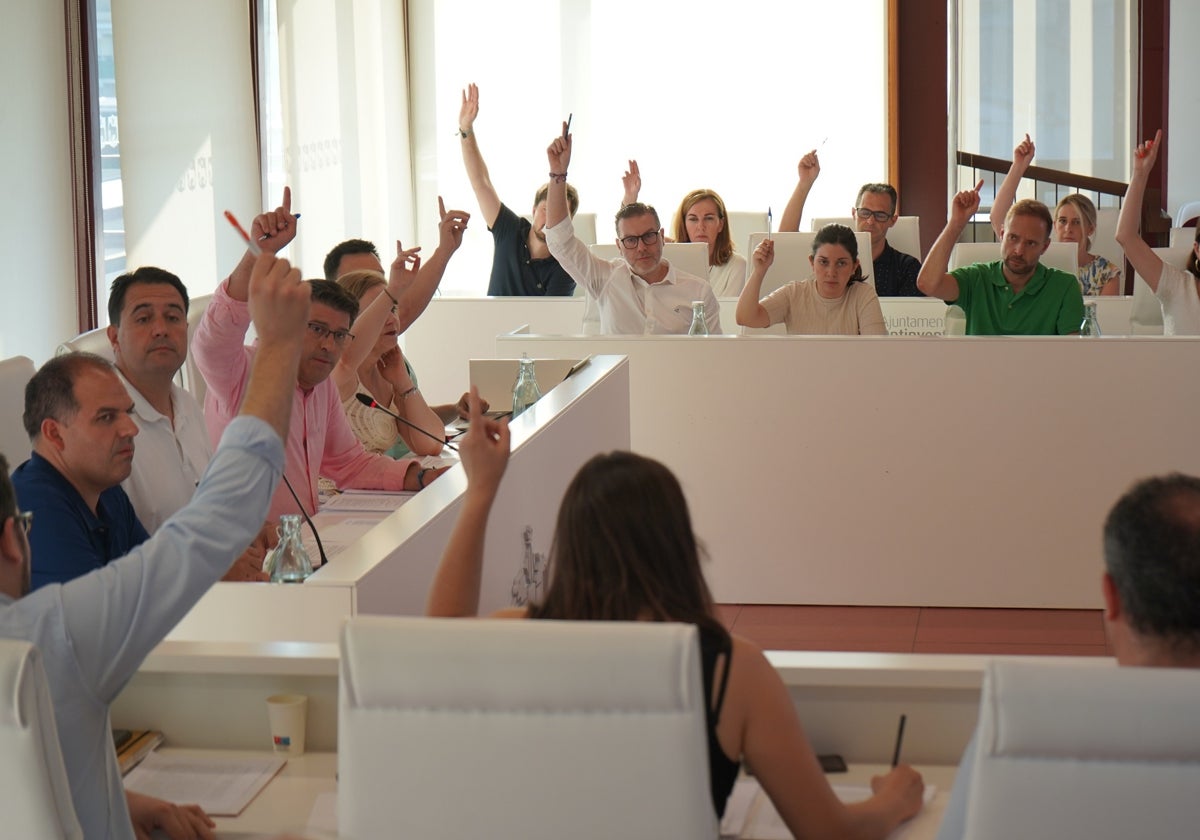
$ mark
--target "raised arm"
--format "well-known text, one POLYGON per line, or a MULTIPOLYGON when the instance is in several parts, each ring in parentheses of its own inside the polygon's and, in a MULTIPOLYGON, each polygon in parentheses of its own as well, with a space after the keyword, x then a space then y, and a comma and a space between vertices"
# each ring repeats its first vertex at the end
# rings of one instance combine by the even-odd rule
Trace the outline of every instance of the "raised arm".
POLYGON ((917 280, 917 286, 923 294, 950 302, 958 299, 959 287, 957 279, 947 271, 951 253, 965 227, 980 205, 980 191, 984 179, 980 179, 973 190, 960 191, 951 201, 948 222, 923 261, 917 280))
POLYGON ((550 179, 548 187, 546 227, 551 229, 568 217, 568 205, 566 191, 566 180, 572 152, 573 135, 567 133, 567 125, 564 121, 562 135, 556 137, 547 149, 547 157, 550 169, 550 179))
POLYGON ((1035 153, 1035 147, 1027 132, 1024 138, 1014 149, 1013 162, 995 197, 990 215, 990 222, 997 239, 1001 238, 1006 215, 1014 202, 1017 189, 1035 153))
POLYGON ((337 388, 340 399, 345 400, 351 397, 358 388, 358 368, 365 362, 382 331, 393 305, 397 305, 402 295, 416 280, 420 266, 419 247, 405 250, 397 239, 397 256, 385 288, 385 293, 377 295, 369 304, 360 311, 353 325, 354 339, 342 354, 332 373, 332 378, 337 388))
POLYGON ((773 263, 773 239, 764 239, 755 249, 752 255, 752 269, 740 294, 735 313, 736 322, 742 326, 763 328, 771 325, 770 316, 760 302, 762 282, 769 268, 773 263))
MULTIPOLYGON (((432 255, 420 267, 415 277, 398 297, 396 305, 396 315, 399 333, 404 333, 424 310, 436 291, 451 257, 460 246, 471 214, 460 210, 446 211, 443 199, 439 195, 438 204, 440 217, 439 228, 439 245, 432 255)), ((398 243, 398 257, 392 264, 390 282, 395 282, 395 278, 399 272, 401 285, 406 282, 404 278, 406 261, 398 243)))
POLYGON ((1135 147, 1133 155, 1133 173, 1119 215, 1115 239, 1122 247, 1127 258, 1135 270, 1146 282, 1152 291, 1156 291, 1161 278, 1163 262, 1139 234, 1146 183, 1156 161, 1163 132, 1159 129, 1153 140, 1143 142, 1135 147))
POLYGON ((448 617, 473 616, 477 614, 480 594, 484 543, 488 518, 502 479, 509 455, 510 439, 507 420, 495 421, 484 417, 477 390, 472 386, 469 399, 469 430, 461 440, 459 452, 468 483, 463 505, 434 577, 427 599, 426 615, 448 617))
POLYGON ((462 94, 459 122, 459 130, 463 159, 466 170, 486 225, 490 229, 493 225, 500 211, 501 201, 491 181, 488 169, 480 151, 474 126, 479 110, 479 96, 477 86, 472 82, 462 94))
POLYGON ((629 159, 629 168, 624 174, 622 178, 623 194, 621 205, 623 207, 637 202, 640 192, 642 184, 637 160, 629 159))
POLYGON ((802 214, 808 195, 820 172, 819 160, 815 149, 802 157, 798 164, 798 182, 782 214, 779 225, 779 230, 783 232, 799 232, 802 214))

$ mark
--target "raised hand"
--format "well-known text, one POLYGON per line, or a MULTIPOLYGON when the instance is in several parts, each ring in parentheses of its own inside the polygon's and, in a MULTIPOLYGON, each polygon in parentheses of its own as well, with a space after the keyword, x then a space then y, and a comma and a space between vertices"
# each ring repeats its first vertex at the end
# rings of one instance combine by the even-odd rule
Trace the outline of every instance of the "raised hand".
POLYGON ((459 444, 459 454, 468 479, 468 488, 494 495, 503 476, 509 456, 510 446, 510 433, 507 419, 498 421, 484 416, 482 403, 476 387, 472 386, 468 395, 469 413, 469 428, 459 444))
POLYGON ((563 174, 567 173, 571 157, 573 141, 573 135, 566 133, 567 125, 564 120, 562 134, 556 136, 547 149, 548 162, 552 173, 563 174))
POLYGON ((978 210, 981 202, 980 192, 985 180, 981 178, 972 190, 961 191, 955 195, 950 204, 950 222, 961 227, 966 225, 978 210))
POLYGON ((637 203, 642 185, 639 169, 636 160, 631 159, 629 162, 629 169, 623 174, 622 181, 624 191, 622 202, 622 206, 637 203))
POLYGON ((447 249, 451 252, 455 251, 461 246, 464 233, 471 215, 465 211, 457 210, 446 211, 443 198, 439 195, 438 204, 440 217, 439 228, 439 248, 447 249))
POLYGON ((1133 171, 1135 175, 1147 176, 1155 164, 1161 143, 1162 135, 1162 130, 1158 129, 1153 140, 1145 141, 1135 146, 1133 158, 1133 171))
POLYGON ((1027 132, 1024 139, 1015 147, 1013 157, 1013 164, 1022 166, 1022 169, 1027 168, 1035 155, 1035 146, 1027 132))
POLYGON ((419 255, 420 247, 404 249, 400 240, 396 240, 396 256, 390 266, 387 288, 389 293, 393 299, 398 300, 417 278, 421 264, 421 259, 419 255))
POLYGON ((251 226, 250 235, 262 251, 275 254, 293 240, 296 234, 296 218, 291 211, 291 198, 290 187, 284 187, 282 204, 274 210, 265 212, 256 217, 251 226))
POLYGON ((462 103, 460 108, 459 125, 460 131, 469 134, 473 128, 473 124, 479 113, 479 96, 477 86, 472 82, 462 94, 462 103))
POLYGON ((311 299, 310 287, 301 281, 300 269, 292 268, 287 260, 278 258, 270 253, 263 253, 256 260, 251 271, 248 306, 261 345, 300 341, 305 333, 311 299))
POLYGON ((802 157, 798 164, 798 176, 800 184, 811 187, 819 175, 820 167, 817 151, 814 149, 802 157))
POLYGON ((774 240, 770 239, 764 239, 754 250, 752 254, 753 270, 760 270, 764 273, 773 264, 774 256, 774 240))

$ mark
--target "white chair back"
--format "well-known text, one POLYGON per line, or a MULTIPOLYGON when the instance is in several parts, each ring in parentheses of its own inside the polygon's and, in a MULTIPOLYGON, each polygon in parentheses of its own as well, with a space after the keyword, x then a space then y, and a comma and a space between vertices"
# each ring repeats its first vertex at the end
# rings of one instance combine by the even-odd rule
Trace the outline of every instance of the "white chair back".
POLYGON ((659 837, 717 838, 717 826, 709 787, 704 705, 695 627, 676 624, 443 619, 368 616, 349 619, 342 633, 340 658, 338 836, 359 840, 382 837, 460 838, 469 837, 576 838, 659 837))
POLYGON ((1023 837, 1100 840, 1108 838, 1175 838, 1194 836, 1200 821, 1200 726, 1197 721, 1197 699, 1200 695, 1200 672, 1189 669, 1116 668, 1106 663, 1071 665, 997 661, 988 664, 983 685, 976 755, 968 795, 965 836, 978 840, 1023 837))
MULTIPOLYGON (((997 261, 1001 259, 1001 246, 999 242, 960 243, 956 244, 951 254, 949 265, 951 271, 961 267, 978 263, 997 261)), ((1078 276, 1078 257, 1077 246, 1073 243, 1062 243, 1052 242, 1046 252, 1041 256, 1040 262, 1050 267, 1078 276)))
MULTIPOLYGON (((572 219, 572 226, 576 235, 584 244, 591 245, 597 241, 596 214, 579 212, 572 219)), ((532 224, 532 216, 524 213, 523 218, 532 224)))
POLYGON ((101 327, 81 334, 59 345, 55 351, 55 355, 59 356, 74 352, 85 352, 94 354, 112 363, 115 359, 111 343, 107 337, 107 327, 101 327))
POLYGON ((31 451, 31 443, 25 431, 22 419, 24 403, 24 392, 26 385, 35 372, 34 363, 28 357, 16 356, 0 361, 0 406, 4 406, 0 418, 0 451, 7 459, 11 470, 27 459, 31 451))
POLYGON ((18 838, 82 838, 83 834, 75 813, 56 728, 53 707, 40 655, 33 645, 25 641, 0 639, 0 812, 3 816, 4 836, 18 838))
MULTIPOLYGON (((900 216, 895 224, 887 234, 887 240, 892 247, 901 252, 922 260, 923 256, 920 240, 919 216, 900 216)), ((811 219, 811 228, 814 232, 818 231, 827 224, 834 223, 846 225, 852 229, 856 229, 855 220, 849 217, 819 217, 811 219)))
POLYGON ((1170 229, 1169 244, 1169 248, 1190 248, 1195 241, 1197 227, 1174 227, 1170 229))
MULTIPOLYGON (((748 242, 751 235, 755 233, 767 230, 767 215, 765 211, 757 212, 731 211, 727 208, 729 229, 732 241, 736 249, 740 249, 740 243, 748 242)), ((771 232, 777 231, 777 225, 782 211, 776 210, 773 214, 775 228, 771 232)), ((742 256, 749 260, 749 254, 743 252, 742 256)))
POLYGON ((1102 257, 1119 266, 1124 266, 1124 251, 1115 239, 1116 226, 1119 216, 1119 208, 1111 207, 1097 209, 1097 227, 1092 239, 1090 252, 1102 257))
POLYGON ((1200 225, 1200 201, 1190 201, 1182 204, 1175 215, 1173 223, 1174 227, 1183 227, 1194 220, 1200 225))
MULTIPOLYGON (((1135 272, 1133 294, 1133 300, 1130 317, 1131 335, 1163 335, 1163 316, 1161 303, 1140 274, 1135 272)), ((1185 268, 1192 248, 1188 245, 1180 248, 1152 248, 1153 252, 1162 259, 1164 263, 1180 268, 1185 268)))
MULTIPOLYGON (((812 253, 812 245, 816 232, 782 232, 771 234, 775 244, 774 261, 762 284, 759 297, 765 297, 790 281, 811 277, 812 270, 809 260, 812 253)), ((860 262, 867 283, 874 286, 873 264, 870 258, 870 235, 866 232, 856 232, 860 262)), ((783 323, 764 328, 740 327, 740 333, 744 335, 786 334, 786 327, 783 323)), ((750 237, 747 250, 748 272, 753 270, 752 254, 765 237, 765 232, 757 232, 750 237)))

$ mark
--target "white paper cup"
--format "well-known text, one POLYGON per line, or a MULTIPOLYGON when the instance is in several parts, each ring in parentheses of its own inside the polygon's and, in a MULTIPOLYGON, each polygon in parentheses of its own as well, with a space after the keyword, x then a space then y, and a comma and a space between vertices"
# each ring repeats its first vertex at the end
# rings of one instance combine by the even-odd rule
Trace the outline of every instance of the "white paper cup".
POLYGON ((276 753, 292 755, 304 754, 305 748, 307 699, 305 695, 280 694, 267 697, 267 704, 273 748, 276 753))

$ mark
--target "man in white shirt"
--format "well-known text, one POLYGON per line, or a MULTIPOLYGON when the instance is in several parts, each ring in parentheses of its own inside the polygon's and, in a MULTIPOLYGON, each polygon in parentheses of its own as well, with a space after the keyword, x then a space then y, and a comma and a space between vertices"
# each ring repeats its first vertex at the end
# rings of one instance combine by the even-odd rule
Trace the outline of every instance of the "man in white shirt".
MULTIPOLYGON (((238 418, 231 423, 191 501, 151 537, 128 554, 91 573, 29 593, 31 554, 27 535, 34 522, 21 511, 4 467, 0 464, 0 637, 29 640, 42 653, 73 804, 84 836, 92 840, 132 840, 168 826, 154 816, 131 822, 111 734, 109 707, 148 655, 226 570, 259 527, 282 470, 294 389, 309 313, 309 288, 287 262, 266 254, 256 261, 251 275, 251 308, 259 340, 250 383, 238 418)), ((211 837, 211 824, 201 820, 169 832, 174 837, 211 837)), ((53 521, 38 524, 53 529, 53 521)))
POLYGON ((623 207, 616 216, 617 246, 623 257, 610 261, 596 257, 574 233, 568 210, 566 188, 567 172, 571 157, 572 141, 564 122, 564 135, 555 138, 547 150, 550 167, 550 180, 547 198, 545 236, 550 252, 571 277, 598 302, 601 334, 687 334, 692 321, 694 301, 703 301, 706 326, 710 334, 721 334, 718 301, 706 280, 677 270, 662 258, 665 236, 657 212, 649 205, 635 203, 623 207))
MULTIPOLYGON (((213 453, 202 409, 193 396, 173 381, 186 359, 188 336, 187 316, 190 303, 187 290, 178 276, 161 268, 145 266, 116 278, 111 285, 108 306, 110 325, 107 329, 119 378, 133 401, 133 418, 139 430, 130 476, 121 483, 146 531, 153 534, 164 521, 189 502, 213 453)), ((266 527, 262 538, 248 548, 226 575, 226 580, 267 580, 262 568, 267 538, 274 528, 266 527)))

